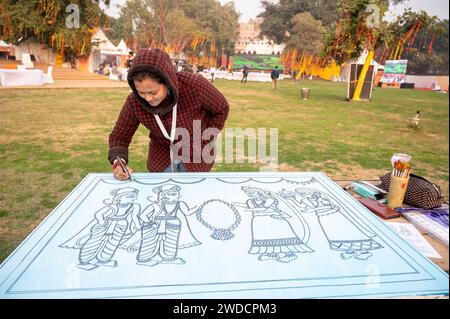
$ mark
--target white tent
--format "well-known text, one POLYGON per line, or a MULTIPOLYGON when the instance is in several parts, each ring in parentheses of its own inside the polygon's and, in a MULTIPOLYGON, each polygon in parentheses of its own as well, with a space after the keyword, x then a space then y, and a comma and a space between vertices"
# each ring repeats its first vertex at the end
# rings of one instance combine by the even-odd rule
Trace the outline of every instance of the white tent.
POLYGON ((100 27, 98 29, 94 35, 92 36, 91 40, 93 47, 94 50, 100 50, 100 54, 109 55, 122 55, 122 50, 114 45, 106 36, 100 27))
POLYGON ((129 55, 127 54, 131 51, 127 46, 124 40, 122 39, 121 39, 117 47, 120 51, 121 49, 122 55, 129 55))
POLYGON ((123 53, 121 48, 115 46, 107 37, 104 33, 101 28, 98 28, 91 38, 92 47, 92 51, 89 57, 88 68, 88 72, 94 72, 98 69, 100 64, 104 62, 112 62, 117 63, 119 66, 121 63, 123 53))

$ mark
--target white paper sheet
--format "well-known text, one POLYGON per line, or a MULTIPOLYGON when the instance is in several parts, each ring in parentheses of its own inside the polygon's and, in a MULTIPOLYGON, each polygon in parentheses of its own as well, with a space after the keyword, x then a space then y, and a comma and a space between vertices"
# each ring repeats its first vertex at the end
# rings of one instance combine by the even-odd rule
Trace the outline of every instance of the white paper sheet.
POLYGON ((400 236, 408 242, 412 244, 417 250, 425 256, 431 258, 442 258, 438 253, 412 224, 401 223, 393 222, 386 222, 389 226, 395 230, 400 236))

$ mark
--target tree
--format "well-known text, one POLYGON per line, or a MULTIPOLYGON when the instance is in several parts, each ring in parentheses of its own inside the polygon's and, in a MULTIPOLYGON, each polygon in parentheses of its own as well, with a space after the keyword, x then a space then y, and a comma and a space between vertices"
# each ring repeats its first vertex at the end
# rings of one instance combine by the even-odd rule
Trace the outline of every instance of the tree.
MULTIPOLYGON (((424 74, 445 75, 449 75, 449 22, 446 18, 446 20, 440 21, 437 25, 441 33, 436 36, 434 44, 432 47, 432 51, 431 56, 437 60, 433 63, 428 59, 426 59, 427 64, 420 69, 418 64, 417 68, 413 63, 409 68, 411 74, 424 74)), ((431 44, 434 35, 431 34, 427 34, 431 44)), ((425 58, 425 54, 420 54, 420 57, 425 58)), ((415 62, 413 58, 409 59, 413 62, 415 62)), ((430 55, 428 53, 428 58, 430 55)), ((408 58, 407 56, 404 58, 408 58)))
POLYGON ((290 22, 292 26, 291 33, 289 38, 286 44, 286 50, 296 49, 297 51, 305 53, 311 55, 318 55, 322 52, 323 48, 323 44, 324 28, 319 20, 314 19, 310 13, 307 12, 298 14, 293 17, 290 22))
POLYGON ((209 53, 217 54, 233 51, 239 28, 238 20, 239 16, 232 2, 221 5, 218 1, 212 0, 129 0, 121 10, 121 15, 117 21, 113 23, 113 32, 116 39, 121 37, 128 38, 127 45, 134 41, 137 47, 148 46, 153 43, 190 50, 197 50, 202 42, 208 49, 209 53), (163 17, 163 25, 160 24, 160 17, 163 17), (190 41, 190 45, 185 44, 190 41))
POLYGON ((448 74, 448 20, 441 21, 435 16, 430 16, 424 11, 415 12, 410 10, 407 10, 386 28, 384 46, 378 51, 384 51, 386 54, 379 54, 378 61, 383 64, 386 59, 408 59, 408 73, 413 74, 448 74))
POLYGON ((335 1, 315 0, 281 0, 277 3, 273 3, 272 1, 264 0, 261 3, 264 11, 257 16, 262 19, 261 28, 261 36, 265 36, 269 39, 279 44, 288 42, 290 36, 293 32, 294 25, 292 19, 295 16, 300 13, 309 12, 314 19, 321 21, 323 25, 328 26, 332 24, 336 20, 337 8, 335 1))
POLYGON ((229 2, 222 5, 217 0, 167 0, 167 10, 181 9, 187 17, 195 21, 208 39, 207 44, 209 53, 215 55, 228 54, 232 54, 239 30, 239 25, 238 21, 239 15, 236 11, 233 2, 229 2))
MULTIPOLYGON (((46 45, 67 56, 80 56, 88 53, 91 46, 91 37, 96 27, 100 26, 104 26, 108 24, 108 19, 99 6, 99 1, 51 0, 27 1, 3 0, 0 4, 0 27, 3 32, 3 38, 9 42, 16 43, 29 38, 34 38, 41 42, 42 45, 46 45), (76 14, 76 7, 79 11, 79 25, 75 24, 68 26, 66 19, 71 14, 76 14), (68 12, 65 11, 71 9, 73 10, 68 12)), ((110 0, 101 1, 108 6, 110 0)))
POLYGON ((159 22, 154 11, 147 0, 127 0, 125 4, 121 9, 119 19, 111 19, 112 39, 118 43, 123 38, 129 47, 139 47, 150 46, 151 42, 157 40, 159 41, 158 36, 158 30, 159 22))
POLYGON ((126 32, 126 25, 121 21, 124 21, 119 18, 109 17, 110 27, 107 29, 108 33, 108 37, 110 40, 114 45, 118 45, 121 39, 123 39, 127 42, 125 39, 128 38, 124 35, 132 33, 131 32, 131 27, 129 33, 126 32))
POLYGON ((199 25, 196 21, 187 17, 183 11, 179 9, 175 9, 168 12, 164 20, 165 24, 164 31, 164 42, 171 43, 185 39, 190 36, 207 36, 207 34, 199 25))
POLYGON ((381 21, 388 8, 390 3, 395 4, 402 2, 402 0, 338 0, 338 11, 340 18, 336 25, 330 28, 325 39, 324 52, 328 59, 333 59, 340 64, 349 59, 354 59, 359 58, 364 51, 368 52, 365 62, 359 76, 352 100, 356 101, 360 99, 360 95, 365 77, 371 61, 375 54, 375 50, 381 46, 385 40, 386 36, 386 22, 381 21))
POLYGON ((387 23, 382 21, 382 19, 389 6, 389 1, 381 0, 374 1, 368 0, 339 0, 338 2, 340 19, 332 27, 328 28, 324 43, 325 54, 329 59, 332 58, 340 64, 350 59, 356 59, 360 57, 364 50, 372 51, 379 47, 383 42, 385 36, 384 31, 386 27, 387 23), (370 23, 366 23, 369 17, 376 17, 376 22, 371 19, 370 23))

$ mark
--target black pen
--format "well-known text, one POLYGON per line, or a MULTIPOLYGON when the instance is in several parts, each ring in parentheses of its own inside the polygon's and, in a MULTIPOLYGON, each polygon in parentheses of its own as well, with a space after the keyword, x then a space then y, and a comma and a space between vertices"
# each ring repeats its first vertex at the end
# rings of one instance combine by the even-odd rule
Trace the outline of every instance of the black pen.
POLYGON ((119 162, 120 165, 123 171, 124 172, 129 176, 129 180, 132 181, 130 173, 128 171, 125 166, 122 162, 122 161, 119 157, 118 155, 117 157, 116 157, 119 162))

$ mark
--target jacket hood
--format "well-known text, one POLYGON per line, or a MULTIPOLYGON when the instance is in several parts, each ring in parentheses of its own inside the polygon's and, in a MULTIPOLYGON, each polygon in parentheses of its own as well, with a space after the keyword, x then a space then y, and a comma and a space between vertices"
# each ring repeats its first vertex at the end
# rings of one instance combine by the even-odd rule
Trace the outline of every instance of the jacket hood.
POLYGON ((132 61, 132 64, 127 76, 128 83, 132 90, 135 98, 143 107, 148 112, 156 114, 165 114, 172 110, 178 100, 179 93, 177 76, 169 56, 165 51, 158 49, 140 49, 132 61), (146 100, 139 95, 134 84, 134 80, 131 79, 137 72, 157 72, 162 78, 164 83, 168 86, 170 94, 156 107, 151 106, 146 100))

